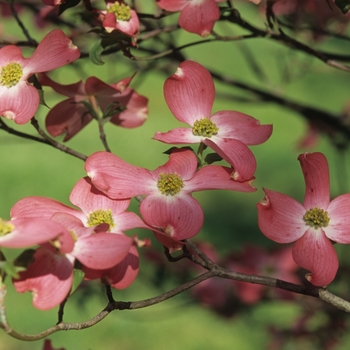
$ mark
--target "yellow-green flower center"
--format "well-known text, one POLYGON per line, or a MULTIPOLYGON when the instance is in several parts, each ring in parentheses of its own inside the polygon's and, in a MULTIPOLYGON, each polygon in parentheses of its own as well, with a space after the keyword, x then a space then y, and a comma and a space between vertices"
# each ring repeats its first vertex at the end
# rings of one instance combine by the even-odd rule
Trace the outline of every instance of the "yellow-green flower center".
POLYGON ((129 21, 131 18, 131 11, 129 6, 125 4, 121 3, 120 3, 117 1, 109 7, 107 11, 110 13, 114 13, 117 19, 120 20, 125 21, 129 21))
POLYGON ((209 138, 212 136, 217 134, 219 130, 215 123, 214 123, 208 118, 203 118, 199 120, 196 120, 193 126, 192 131, 193 135, 198 136, 206 137, 209 138))
POLYGON ((161 173, 158 178, 157 186, 161 193, 168 196, 169 195, 173 196, 179 193, 184 185, 182 178, 176 173, 167 174, 163 173, 161 173))
POLYGON ((88 218, 87 223, 89 227, 94 226, 96 226, 102 224, 108 224, 109 226, 109 231, 111 231, 111 230, 115 225, 113 218, 112 211, 111 209, 105 210, 100 209, 93 212, 91 212, 88 218))
POLYGON ((0 79, 0 85, 5 86, 8 88, 17 85, 23 74, 23 72, 21 64, 17 63, 10 63, 5 66, 1 68, 0 79))
POLYGON ((0 236, 4 236, 12 232, 14 228, 14 225, 12 223, 4 221, 0 218, 0 236))
POLYGON ((304 214, 303 219, 307 225, 317 229, 320 227, 327 227, 329 223, 330 219, 328 215, 328 212, 322 209, 316 207, 311 209, 310 209, 304 214))

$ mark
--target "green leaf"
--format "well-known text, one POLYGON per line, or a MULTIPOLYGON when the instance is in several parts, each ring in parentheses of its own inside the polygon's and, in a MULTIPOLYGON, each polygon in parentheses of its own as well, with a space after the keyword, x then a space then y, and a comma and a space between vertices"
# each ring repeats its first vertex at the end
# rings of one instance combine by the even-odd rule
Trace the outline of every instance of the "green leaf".
POLYGON ((170 148, 164 152, 162 153, 165 154, 169 155, 175 150, 180 149, 191 150, 193 153, 193 149, 189 146, 179 147, 181 148, 177 147, 174 147, 176 146, 170 148))
POLYGON ((58 15, 60 15, 66 10, 69 8, 71 8, 77 6, 80 2, 80 0, 66 0, 65 2, 60 5, 59 6, 59 10, 58 15))
POLYGON ((74 274, 72 286, 71 293, 69 294, 73 294, 75 291, 79 286, 83 280, 85 275, 83 271, 79 269, 74 269, 74 274))
POLYGON ((112 116, 125 110, 126 110, 126 107, 122 106, 119 102, 111 102, 106 108, 104 112, 102 117, 103 119, 112 117, 112 116))
POLYGON ((19 278, 19 277, 18 273, 27 269, 23 268, 25 267, 15 266, 13 262, 6 261, 2 261, 0 262, 0 266, 1 276, 3 277, 6 275, 11 277, 12 278, 19 278))
POLYGON ((207 164, 211 164, 215 162, 223 160, 221 159, 223 158, 216 153, 211 153, 209 154, 205 157, 205 161, 207 164))
POLYGON ((350 0, 336 0, 335 3, 337 7, 341 10, 343 14, 346 14, 350 9, 350 0))
POLYGON ((39 104, 44 106, 48 108, 50 108, 46 103, 44 97, 44 90, 40 89, 36 90, 38 91, 40 100, 39 99, 39 104))
POLYGON ((102 38, 95 43, 89 53, 90 60, 95 64, 98 65, 104 65, 105 62, 101 59, 101 55, 104 49, 103 45, 102 44, 102 38))
MULTIPOLYGON (((121 45, 124 46, 124 42, 131 42, 131 38, 118 30, 114 30, 110 33, 105 32, 107 31, 102 31, 101 28, 94 28, 89 31, 98 34, 100 38, 93 46, 89 54, 89 56, 92 62, 97 65, 103 65, 105 62, 102 60, 101 55, 105 49, 115 49, 116 51, 120 50, 121 45)), ((127 50, 123 53, 125 54, 127 50)))

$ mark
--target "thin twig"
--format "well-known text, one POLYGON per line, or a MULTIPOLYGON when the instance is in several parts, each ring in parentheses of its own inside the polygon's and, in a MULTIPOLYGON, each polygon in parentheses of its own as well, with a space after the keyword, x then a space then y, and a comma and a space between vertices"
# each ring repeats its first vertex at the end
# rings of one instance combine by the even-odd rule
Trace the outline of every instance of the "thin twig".
POLYGON ((58 149, 66 153, 76 157, 84 161, 87 159, 87 156, 66 146, 51 138, 43 131, 39 125, 39 124, 35 117, 31 118, 31 123, 38 132, 47 142, 49 144, 53 147, 58 149))

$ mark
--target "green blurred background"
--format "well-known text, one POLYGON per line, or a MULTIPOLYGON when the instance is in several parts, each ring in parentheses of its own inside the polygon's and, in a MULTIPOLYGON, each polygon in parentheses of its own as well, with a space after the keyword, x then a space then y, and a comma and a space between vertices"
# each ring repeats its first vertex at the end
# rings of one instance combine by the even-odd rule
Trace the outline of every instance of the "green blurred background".
MULTIPOLYGON (((59 332, 50 336, 54 348, 94 350, 101 349, 187 349, 262 349, 270 342, 270 335, 266 328, 272 325, 288 328, 303 308, 307 308, 311 298, 300 298, 297 303, 266 301, 254 307, 248 307, 235 317, 224 318, 193 302, 187 293, 155 306, 139 310, 114 312, 93 328, 80 331, 59 332)), ((196 241, 210 241, 222 255, 232 250, 238 251, 247 243, 275 246, 258 231, 256 204, 263 196, 262 187, 282 192, 302 201, 304 192, 303 178, 296 156, 305 151, 298 148, 298 142, 307 130, 307 123, 296 113, 270 103, 242 102, 242 98, 252 99, 251 93, 217 83, 217 96, 212 112, 228 109, 244 112, 260 120, 262 124, 273 124, 274 131, 268 142, 252 148, 258 163, 255 185, 259 191, 250 194, 216 191, 195 194, 205 213, 205 224, 196 241)), ((349 95, 348 74, 331 68, 316 60, 265 39, 209 43, 188 48, 183 51, 186 57, 231 78, 259 87, 301 103, 336 113, 341 113, 349 95), (249 57, 253 59, 263 74, 253 70, 249 57)), ((142 127, 132 130, 107 125, 106 132, 111 150, 124 159, 136 165, 152 169, 166 162, 167 156, 162 154, 169 146, 150 139, 156 131, 166 131, 179 125, 166 106, 163 95, 163 84, 166 77, 156 70, 144 73, 145 62, 140 61, 130 66, 128 60, 120 54, 105 58, 105 66, 95 66, 86 59, 81 69, 74 65, 54 71, 51 77, 66 84, 94 75, 109 83, 114 83, 131 74, 138 68, 139 72, 131 84, 138 92, 149 98, 149 120, 142 127)), ((1 165, 0 170, 0 217, 9 219, 9 211, 15 202, 24 197, 38 195, 53 198, 67 204, 70 192, 77 181, 84 176, 83 162, 51 147, 12 136, 0 130, 1 165)), ((42 312, 31 307, 31 294, 17 294, 8 282, 6 308, 10 325, 19 332, 35 333, 55 324, 58 310, 42 312)), ((90 319, 106 305, 103 291, 97 284, 89 298, 81 291, 77 291, 68 302, 65 311, 65 322, 76 322, 90 319)), ((338 152, 325 137, 321 136, 318 144, 312 151, 323 151, 329 160, 333 197, 349 190, 348 173, 348 154, 338 152)), ((139 277, 129 289, 115 293, 115 299, 126 301, 150 298, 163 291, 148 282, 155 269, 141 256, 139 277)), ((103 149, 99 137, 97 124, 92 122, 66 145, 87 155, 103 149)), ((0 334, 0 350, 41 349, 43 341, 25 343, 0 334)), ((248 5, 240 4, 242 13, 254 23, 264 26, 263 18, 248 5)), ((2 23, 4 35, 24 38, 13 21, 4 19, 2 23)), ((320 41, 317 46, 342 53, 345 42, 320 41)), ((23 14, 21 18, 32 29, 31 33, 39 41, 45 33, 33 26, 32 16, 23 14)), ((221 22, 216 29, 221 33, 239 35, 241 30, 221 22)), ((198 40, 198 36, 178 31, 177 45, 198 40)), ((45 89, 45 100, 51 108, 62 98, 45 89)), ((36 116, 43 127, 47 108, 41 105, 36 116)), ((9 126, 32 134, 36 131, 29 125, 19 127, 7 122, 9 126)), ((165 59, 159 61, 159 65, 175 72, 176 66, 165 59)), ((349 339, 343 337, 337 349, 348 349, 349 339)), ((154 241, 152 249, 162 251, 161 245, 154 241)), ((140 230, 139 237, 147 237, 150 233, 140 230)), ((291 343, 286 349, 297 349, 296 345, 291 343)), ((137 211, 137 203, 132 208, 137 211)))

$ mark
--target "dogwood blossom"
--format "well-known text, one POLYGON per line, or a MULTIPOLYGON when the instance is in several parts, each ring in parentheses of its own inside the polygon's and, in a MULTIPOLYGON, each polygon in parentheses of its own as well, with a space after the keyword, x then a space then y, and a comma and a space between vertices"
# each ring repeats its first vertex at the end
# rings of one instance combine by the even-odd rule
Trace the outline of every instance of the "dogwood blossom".
POLYGON ((65 133, 64 141, 68 141, 93 119, 91 109, 101 109, 103 113, 111 108, 110 123, 127 128, 133 128, 142 125, 146 120, 148 115, 147 98, 138 94, 128 86, 133 77, 126 78, 114 84, 107 84, 95 77, 90 77, 86 80, 85 84, 81 81, 73 84, 65 85, 57 83, 52 80, 46 74, 39 74, 39 82, 44 86, 49 86, 55 91, 68 97, 66 100, 60 102, 50 110, 46 118, 46 127, 48 132, 54 137, 65 133), (86 103, 90 104, 90 110, 87 106, 86 103))
POLYGON ((28 83, 28 78, 36 73, 49 71, 70 63, 76 60, 80 55, 78 48, 72 42, 61 30, 55 29, 46 35, 35 50, 33 54, 30 58, 24 58, 19 47, 14 45, 3 46, 0 50, 0 115, 8 119, 13 120, 18 124, 25 124, 33 117, 37 110, 39 105, 39 94, 36 88, 28 83))
POLYGON ((128 280, 129 282, 121 282, 120 287, 126 287, 134 280, 138 271, 138 263, 135 265, 135 258, 139 258, 135 252, 134 239, 125 235, 122 231, 137 227, 148 228, 136 214, 125 211, 129 204, 130 200, 112 200, 96 189, 88 178, 84 178, 77 183, 70 196, 71 202, 82 209, 81 211, 69 207, 57 201, 43 197, 28 197, 17 202, 11 210, 11 216, 15 219, 19 217, 24 218, 40 217, 57 222, 67 228, 70 233, 64 240, 50 244, 44 244, 36 250, 34 257, 35 261, 28 266, 27 270, 19 273, 19 278, 14 280, 15 289, 20 292, 35 291, 33 302, 34 306, 40 309, 48 309, 54 307, 64 300, 72 285, 74 263, 76 259, 90 272, 88 279, 92 279, 91 274, 96 270, 101 270, 101 272, 94 272, 96 278, 102 277, 102 271, 108 270, 108 276, 115 285, 117 280, 128 280), (137 267, 132 272, 128 266, 137 267), (125 276, 130 272, 131 276, 125 276))
POLYGON ((211 32, 216 22, 220 17, 220 10, 217 2, 222 2, 225 0, 194 0, 196 1, 188 0, 156 0, 159 7, 167 11, 174 12, 180 12, 178 23, 186 31, 200 35, 204 37, 208 36, 211 32))
POLYGON ((258 212, 258 222, 260 230, 269 238, 279 243, 290 243, 296 241, 292 252, 295 262, 301 267, 312 272, 305 276, 315 286, 325 286, 332 282, 335 277, 338 267, 338 258, 331 241, 342 243, 350 243, 350 194, 344 194, 330 201, 330 185, 328 164, 324 154, 316 152, 311 154, 305 153, 298 156, 304 176, 306 187, 306 192, 303 205, 292 198, 280 193, 265 189, 265 198, 257 204, 258 212))
POLYGON ((177 149, 172 152, 167 163, 152 171, 129 164, 117 156, 107 152, 96 152, 88 158, 85 164, 85 169, 93 184, 101 191, 111 198, 124 199, 145 195, 140 205, 140 213, 147 224, 165 233, 154 233, 163 245, 173 248, 174 240, 178 242, 196 235, 202 227, 203 221, 203 212, 197 200, 190 196, 192 192, 211 189, 224 189, 245 192, 255 191, 250 182, 237 182, 232 177, 232 168, 220 166, 205 166, 197 171, 197 158, 192 151, 185 149, 177 149))
POLYGON ((110 33, 114 30, 117 30, 127 35, 132 37, 134 42, 136 42, 136 38, 140 31, 140 25, 138 17, 136 11, 130 8, 131 7, 121 0, 112 1, 114 0, 106 0, 106 10, 99 11, 100 15, 99 17, 105 30, 110 33))
POLYGON ((215 97, 215 87, 210 73, 201 65, 192 61, 186 61, 181 63, 175 74, 166 80, 164 87, 165 99, 171 111, 179 121, 191 125, 191 128, 177 128, 165 133, 157 132, 153 138, 164 143, 183 144, 203 143, 211 148, 230 164, 234 167, 234 180, 244 181, 251 179, 256 169, 256 161, 254 155, 246 145, 256 145, 265 142, 272 134, 272 125, 260 125, 259 121, 245 114, 234 111, 220 111, 210 115, 215 97))

